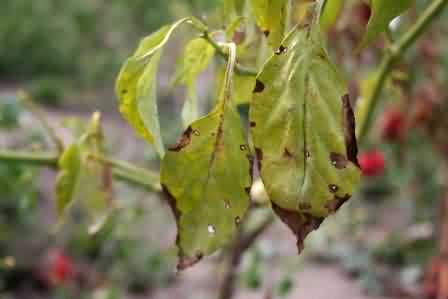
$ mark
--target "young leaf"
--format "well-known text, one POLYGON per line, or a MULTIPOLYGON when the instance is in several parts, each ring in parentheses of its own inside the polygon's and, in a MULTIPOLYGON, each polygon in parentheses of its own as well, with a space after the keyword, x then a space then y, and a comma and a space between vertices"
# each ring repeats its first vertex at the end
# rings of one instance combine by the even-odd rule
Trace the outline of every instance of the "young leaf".
POLYGON ((156 97, 156 75, 162 49, 175 29, 185 22, 190 21, 190 19, 183 19, 171 25, 163 27, 158 31, 143 39, 140 44, 134 55, 127 60, 121 69, 116 82, 116 93, 119 100, 119 108, 122 115, 136 131, 140 135, 149 142, 155 145, 157 151, 161 157, 164 155, 164 148, 160 130, 156 97))
POLYGON ((367 26, 367 30, 361 43, 360 47, 363 48, 365 47, 378 37, 379 34, 387 30, 390 22, 396 17, 400 15, 408 9, 416 0, 371 0, 371 8, 372 12, 367 26))
POLYGON ((357 165, 357 148, 355 136, 354 119, 348 98, 346 85, 325 51, 318 31, 319 24, 312 27, 293 31, 283 43, 281 49, 268 60, 257 79, 250 111, 250 123, 252 136, 261 176, 275 212, 293 231, 297 236, 297 244, 300 252, 307 234, 318 227, 325 217, 334 212, 351 196, 360 178, 360 172, 357 165))
POLYGON ((95 160, 90 157, 91 154, 99 154, 103 153, 103 140, 100 124, 100 115, 95 113, 85 132, 78 142, 71 145, 64 151, 59 161, 60 172, 57 177, 56 186, 57 209, 60 219, 70 205, 75 203, 86 213, 89 226, 89 233, 96 233, 106 219, 111 210, 112 190, 112 173, 110 167, 95 160))
POLYGON ((251 159, 240 118, 232 102, 231 93, 231 83, 232 70, 228 69, 224 83, 224 87, 217 105, 213 111, 204 117, 192 123, 185 131, 177 144, 168 150, 162 162, 161 169, 161 182, 170 199, 171 205, 176 217, 178 230, 177 244, 179 248, 179 261, 178 268, 183 269, 192 265, 204 256, 209 255, 228 243, 232 238, 237 226, 247 210, 249 203, 249 192, 251 184, 251 159))
POLYGON ((326 0, 323 4, 322 9, 321 7, 320 22, 321 30, 324 31, 328 30, 332 25, 336 23, 337 19, 341 12, 344 4, 344 0, 326 0))
POLYGON ((74 194, 77 187, 78 179, 81 166, 81 162, 79 146, 77 144, 73 144, 68 146, 62 154, 58 162, 59 172, 56 181, 55 189, 56 195, 56 207, 59 219, 63 216, 64 211, 71 202, 74 197, 74 194))
POLYGON ((284 36, 286 23, 288 0, 251 0, 252 9, 255 16, 258 25, 264 34, 267 38, 271 46, 276 49, 278 48, 284 36))
POLYGON ((197 76, 207 68, 215 53, 214 47, 203 38, 197 38, 192 40, 187 44, 179 62, 178 61, 174 82, 174 84, 179 84, 187 86, 187 98, 182 111, 182 118, 186 127, 189 124, 194 120, 198 118, 197 99, 195 88, 196 80, 197 76))

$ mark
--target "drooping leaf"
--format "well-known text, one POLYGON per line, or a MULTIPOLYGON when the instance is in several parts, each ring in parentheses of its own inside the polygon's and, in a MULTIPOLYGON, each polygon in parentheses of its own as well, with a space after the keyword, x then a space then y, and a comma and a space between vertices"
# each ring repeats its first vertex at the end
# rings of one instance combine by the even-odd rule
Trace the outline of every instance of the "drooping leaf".
POLYGON ((77 188, 78 179, 81 166, 81 162, 79 146, 76 144, 72 144, 65 149, 60 158, 58 162, 59 172, 56 181, 55 189, 56 195, 56 205, 58 217, 61 218, 66 208, 71 202, 73 200, 75 191, 77 188))
POLYGON ((86 216, 89 227, 89 232, 94 233, 99 230, 111 211, 112 207, 112 174, 110 166, 104 164, 92 158, 91 155, 98 155, 104 153, 103 144, 103 139, 100 124, 100 115, 95 113, 85 132, 81 137, 79 141, 69 146, 60 157, 59 164, 60 171, 57 178, 56 185, 57 211, 61 220, 68 208, 74 204, 82 210, 86 216))
POLYGON ((255 15, 258 26, 267 38, 271 47, 277 49, 279 46, 284 36, 287 16, 287 10, 288 0, 251 0, 251 4, 254 15, 255 15))
POLYGON ((367 30, 364 36, 360 46, 361 48, 365 47, 377 38, 379 34, 387 30, 387 28, 392 20, 403 13, 409 8, 411 7, 415 0, 371 0, 371 8, 372 12, 367 26, 367 30))
POLYGON ((161 181, 170 200, 171 205, 176 217, 178 230, 177 244, 179 249, 179 261, 178 268, 183 269, 194 264, 204 256, 209 255, 228 243, 232 238, 237 226, 247 210, 249 203, 249 194, 251 183, 251 162, 249 150, 247 146, 241 121, 232 101, 230 83, 232 71, 228 71, 224 83, 225 87, 221 93, 218 103, 214 110, 204 117, 192 123, 185 131, 177 144, 169 149, 162 162, 161 171, 161 181))
POLYGON ((250 113, 250 126, 261 176, 275 212, 293 231, 297 236, 298 250, 302 249, 304 240, 308 233, 317 228, 326 217, 337 210, 352 194, 360 178, 360 174, 357 164, 357 149, 354 124, 354 118, 347 94, 347 87, 322 45, 318 25, 298 30, 294 30, 282 44, 283 51, 279 51, 270 58, 257 78, 250 113))
POLYGON ((122 115, 135 130, 140 135, 149 142, 155 145, 157 151, 161 157, 164 155, 164 148, 160 130, 156 97, 156 77, 162 48, 176 28, 191 19, 183 19, 171 25, 163 27, 156 32, 145 38, 141 42, 134 55, 127 60, 121 69, 116 82, 116 93, 119 100, 119 108, 122 115))
POLYGON ((197 98, 195 88, 196 80, 197 76, 207 68, 215 53, 214 47, 203 38, 197 38, 190 41, 186 46, 180 60, 178 62, 175 76, 174 83, 184 85, 187 87, 187 97, 182 112, 182 117, 185 127, 193 121, 198 118, 197 98))
POLYGON ((328 30, 331 26, 335 24, 342 9, 345 1, 343 0, 325 0, 321 9, 320 20, 321 30, 324 31, 328 30))

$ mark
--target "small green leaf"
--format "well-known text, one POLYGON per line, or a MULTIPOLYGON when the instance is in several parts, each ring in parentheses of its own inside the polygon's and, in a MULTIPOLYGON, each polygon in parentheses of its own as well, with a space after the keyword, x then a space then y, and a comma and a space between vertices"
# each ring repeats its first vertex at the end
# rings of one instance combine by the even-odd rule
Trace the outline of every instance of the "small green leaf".
POLYGON ((135 130, 140 135, 152 144, 155 144, 156 149, 161 157, 164 155, 164 148, 160 130, 156 97, 156 77, 162 49, 175 29, 182 24, 188 21, 194 22, 194 20, 188 19, 183 19, 171 25, 163 27, 158 31, 143 39, 140 44, 134 55, 127 60, 121 69, 116 82, 116 93, 119 100, 119 108, 122 115, 135 130))
POLYGON ((328 30, 331 26, 335 24, 341 12, 344 5, 344 0, 327 0, 323 3, 322 10, 321 8, 320 20, 321 30, 324 31, 328 30))
POLYGON ((57 212, 60 219, 63 215, 64 211, 71 202, 74 197, 74 194, 77 187, 78 180, 81 164, 80 152, 78 144, 73 144, 68 146, 62 154, 58 162, 58 166, 60 171, 56 179, 55 192, 56 190, 56 204, 57 212))
POLYGON ((288 0, 251 0, 251 4, 254 15, 255 15, 258 26, 267 38, 271 47, 277 49, 279 46, 284 36, 286 26, 287 10, 288 0))
POLYGON ((312 27, 292 32, 283 43, 283 51, 272 55, 257 78, 250 113, 250 126, 261 176, 275 212, 297 235, 299 252, 302 248, 304 240, 308 233, 317 228, 326 217, 337 210, 352 194, 360 178, 360 173, 357 163, 357 148, 353 115, 347 95, 347 86, 328 56, 322 45, 322 39, 319 33, 319 24, 312 27))
POLYGON ((372 12, 367 26, 367 30, 361 43, 360 48, 363 48, 367 46, 377 38, 379 34, 387 30, 390 22, 396 17, 404 13, 407 9, 411 7, 415 0, 371 0, 371 8, 372 12))
POLYGON ((232 72, 227 72, 223 90, 217 105, 214 110, 204 117, 192 123, 186 130, 177 144, 169 150, 162 161, 161 170, 161 178, 162 184, 169 196, 172 207, 176 216, 178 231, 177 244, 179 248, 179 261, 178 268, 183 269, 192 265, 204 256, 209 255, 229 242, 249 205, 249 194, 251 183, 251 160, 248 146, 245 139, 243 127, 239 115, 232 102, 230 84, 232 72))
POLYGON ((193 121, 198 118, 197 97, 195 87, 197 76, 207 68, 215 53, 214 47, 203 38, 197 38, 190 41, 186 46, 181 58, 178 62, 174 82, 174 84, 179 84, 187 86, 187 97, 182 112, 182 118, 186 127, 193 121))

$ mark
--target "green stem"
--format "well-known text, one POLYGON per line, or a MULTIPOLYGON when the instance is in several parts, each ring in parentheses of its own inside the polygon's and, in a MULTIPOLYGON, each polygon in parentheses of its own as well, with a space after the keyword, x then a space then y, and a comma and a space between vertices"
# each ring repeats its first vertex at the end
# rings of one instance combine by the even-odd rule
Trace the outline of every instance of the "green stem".
POLYGON ((412 46, 428 26, 442 11, 446 4, 448 4, 448 0, 434 0, 422 14, 417 21, 403 36, 390 46, 383 58, 380 64, 379 70, 374 89, 370 97, 365 99, 367 104, 366 108, 368 112, 365 120, 361 124, 359 131, 358 138, 360 141, 364 139, 373 122, 374 112, 378 106, 379 100, 387 78, 392 69, 393 65, 400 60, 408 48, 412 46))
MULTIPOLYGON (((133 165, 127 162, 121 160, 113 159, 100 155, 92 155, 92 157, 102 163, 106 163, 112 166, 114 177, 119 180, 139 186, 149 191, 160 192, 161 188, 158 175, 150 171, 133 165)), ((37 153, 31 152, 20 152, 8 150, 0 150, 0 161, 26 164, 34 166, 47 167, 54 169, 58 169, 58 155, 54 153, 45 153, 41 152, 37 153)))

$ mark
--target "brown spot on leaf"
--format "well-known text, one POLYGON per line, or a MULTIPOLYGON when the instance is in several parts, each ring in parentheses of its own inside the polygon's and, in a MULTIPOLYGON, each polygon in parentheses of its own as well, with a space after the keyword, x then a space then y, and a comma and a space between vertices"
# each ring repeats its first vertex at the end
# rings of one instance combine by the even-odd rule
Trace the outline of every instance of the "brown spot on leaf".
POLYGON ((240 149, 241 151, 245 151, 247 149, 246 145, 240 145, 240 149))
POLYGON ((127 89, 123 89, 121 92, 123 95, 128 93, 128 90, 127 89))
POLYGON ((308 213, 299 213, 295 211, 290 211, 282 208, 278 206, 274 203, 272 203, 273 210, 277 215, 291 230, 295 234, 297 238, 297 247, 299 255, 304 248, 304 241, 308 234, 316 229, 320 226, 324 219, 323 217, 316 217, 308 213))
POLYGON ((332 165, 338 169, 343 169, 347 167, 348 161, 346 157, 342 154, 331 152, 330 154, 330 158, 332 165))
POLYGON ((283 156, 290 159, 290 158, 294 158, 294 155, 290 152, 288 148, 285 147, 284 149, 283 156))
POLYGON ((325 208, 327 208, 330 214, 332 214, 336 212, 341 206, 351 198, 351 195, 347 194, 343 197, 339 197, 335 195, 333 200, 329 201, 325 206, 325 208))
POLYGON ((342 96, 343 110, 343 120, 345 140, 346 147, 346 151, 347 159, 359 167, 359 163, 357 158, 358 150, 357 142, 356 137, 356 130, 354 113, 350 103, 350 99, 348 94, 342 96))
POLYGON ((235 223, 237 226, 241 224, 241 219, 238 215, 235 219, 235 223))
POLYGON ((310 210, 312 207, 310 203, 306 202, 301 202, 303 203, 299 203, 299 209, 302 210, 310 210))
POLYGON ((264 83, 263 83, 259 80, 257 78, 256 82, 253 92, 254 93, 259 93, 264 91, 265 87, 264 83))
POLYGON ((250 123, 250 127, 252 127, 252 128, 256 126, 256 122, 252 121, 250 123))
POLYGON ((255 152, 256 156, 258 169, 261 170, 263 157, 263 153, 261 149, 259 148, 255 148, 255 152))
POLYGON ((287 48, 282 45, 280 45, 280 46, 275 52, 276 55, 280 55, 286 52, 287 50, 287 48))
POLYGON ((184 132, 181 137, 175 145, 169 148, 169 151, 173 151, 178 152, 190 144, 191 140, 191 135, 193 131, 190 125, 184 132))
POLYGON ((264 37, 268 37, 270 35, 270 31, 269 30, 265 30, 264 32, 263 30, 263 34, 266 36, 264 37))
POLYGON ((311 156, 310 152, 306 150, 305 152, 305 156, 308 160, 311 156))
POLYGON ((249 195, 250 195, 251 189, 250 185, 249 187, 244 188, 245 192, 249 195))
POLYGON ((249 172, 251 183, 251 185, 253 181, 254 167, 254 160, 252 156, 253 155, 248 154, 247 157, 249 161, 249 172))

